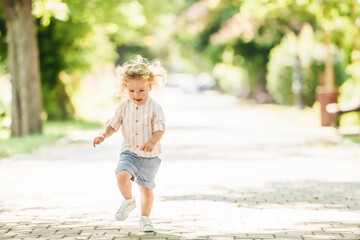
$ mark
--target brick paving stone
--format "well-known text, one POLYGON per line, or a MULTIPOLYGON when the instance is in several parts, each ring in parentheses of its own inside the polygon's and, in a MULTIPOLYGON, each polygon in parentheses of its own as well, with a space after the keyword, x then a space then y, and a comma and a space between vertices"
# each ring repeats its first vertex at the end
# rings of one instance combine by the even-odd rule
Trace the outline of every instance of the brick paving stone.
POLYGON ((211 236, 210 239, 213 240, 234 240, 234 237, 230 236, 211 236))
POLYGON ((11 236, 7 235, 0 234, 0 240, 8 240, 11 238, 9 237, 11 236))
POLYGON ((349 239, 356 240, 354 239, 359 240, 360 238, 360 233, 356 234, 351 233, 353 234, 345 233, 340 233, 340 234, 342 238, 340 239, 349 239))
POLYGON ((243 240, 247 239, 245 240, 250 239, 256 239, 250 235, 244 234, 239 234, 241 235, 237 234, 235 236, 234 234, 235 238, 233 237, 233 239, 237 239, 237 240, 240 239, 245 239, 243 240))
POLYGON ((276 235, 274 234, 268 234, 264 233, 266 234, 249 234, 249 236, 247 237, 258 239, 272 239, 276 238, 276 235))
POLYGON ((342 239, 342 237, 340 236, 330 234, 328 235, 316 235, 310 234, 312 235, 303 235, 302 238, 306 240, 313 240, 318 239, 323 240, 327 240, 342 239))

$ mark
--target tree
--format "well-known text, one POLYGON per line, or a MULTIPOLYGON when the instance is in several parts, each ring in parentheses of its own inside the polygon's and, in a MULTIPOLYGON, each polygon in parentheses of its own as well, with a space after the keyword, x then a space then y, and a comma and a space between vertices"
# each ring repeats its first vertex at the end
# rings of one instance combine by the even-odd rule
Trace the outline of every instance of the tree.
POLYGON ((8 44, 9 60, 10 71, 12 86, 12 113, 11 136, 24 136, 33 133, 39 133, 42 129, 42 118, 41 120, 42 106, 40 80, 39 58, 35 24, 31 11, 32 7, 32 0, 2 0, 6 20, 8 44))

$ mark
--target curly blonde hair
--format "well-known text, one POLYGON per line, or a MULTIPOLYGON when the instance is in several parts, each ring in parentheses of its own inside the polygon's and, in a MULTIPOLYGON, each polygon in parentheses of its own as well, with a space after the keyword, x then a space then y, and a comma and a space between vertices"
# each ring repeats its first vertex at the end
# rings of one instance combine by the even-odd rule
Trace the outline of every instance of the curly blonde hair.
POLYGON ((146 59, 139 55, 137 55, 134 59, 130 61, 125 63, 121 66, 117 67, 115 72, 117 77, 120 82, 120 92, 122 93, 126 91, 128 82, 131 80, 143 80, 151 85, 149 86, 157 88, 165 85, 166 79, 166 70, 164 69, 159 61, 150 62, 146 59))

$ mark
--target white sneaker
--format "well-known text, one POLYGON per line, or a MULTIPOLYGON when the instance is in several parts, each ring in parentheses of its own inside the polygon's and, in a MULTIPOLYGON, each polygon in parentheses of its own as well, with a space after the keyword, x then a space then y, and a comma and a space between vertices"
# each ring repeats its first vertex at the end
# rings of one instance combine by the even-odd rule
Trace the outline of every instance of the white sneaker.
POLYGON ((150 217, 142 216, 140 218, 139 226, 140 224, 141 231, 146 232, 154 232, 154 228, 150 219, 148 218, 150 217))
POLYGON ((132 199, 127 199, 129 200, 124 199, 119 209, 115 215, 115 219, 119 221, 123 221, 126 220, 130 212, 134 210, 136 206, 135 200, 134 196, 132 199))

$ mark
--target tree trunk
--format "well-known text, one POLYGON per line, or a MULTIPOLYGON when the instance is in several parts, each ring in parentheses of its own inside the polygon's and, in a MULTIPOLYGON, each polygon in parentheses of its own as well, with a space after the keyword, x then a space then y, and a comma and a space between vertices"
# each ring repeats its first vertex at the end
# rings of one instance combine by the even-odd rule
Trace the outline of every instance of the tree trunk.
POLYGON ((42 120, 41 116, 42 108, 42 103, 40 79, 39 57, 35 23, 31 12, 32 4, 32 0, 2 0, 6 19, 10 67, 12 88, 12 115, 11 136, 24 136, 33 133, 39 133, 42 129, 42 120))
POLYGON ((335 85, 334 76, 334 69, 333 56, 331 50, 331 46, 329 32, 328 34, 327 30, 324 30, 324 40, 326 48, 326 58, 325 63, 324 82, 324 86, 330 89, 334 89, 335 85))

